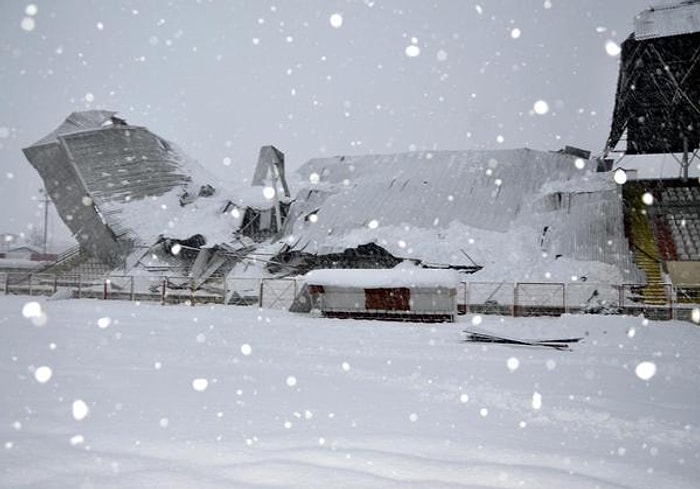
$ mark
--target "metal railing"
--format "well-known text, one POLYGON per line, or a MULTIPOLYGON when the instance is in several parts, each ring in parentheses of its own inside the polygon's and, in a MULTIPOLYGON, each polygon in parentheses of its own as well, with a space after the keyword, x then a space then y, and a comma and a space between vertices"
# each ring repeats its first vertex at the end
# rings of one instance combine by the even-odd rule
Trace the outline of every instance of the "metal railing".
MULTIPOLYGON (((210 303, 253 306, 271 309, 289 309, 301 289, 302 281, 292 278, 278 279, 234 277, 229 278, 211 277, 196 287, 192 279, 188 277, 115 276, 105 278, 94 278, 71 275, 35 274, 0 272, 0 294, 11 295, 50 296, 56 295, 67 298, 88 298, 152 302, 164 304, 187 304, 210 303)), ((700 307, 700 284, 663 284, 667 302, 663 304, 645 304, 641 291, 645 284, 625 284, 615 285, 584 282, 560 283, 463 282, 459 286, 456 297, 458 311, 463 314, 493 314, 513 316, 533 316, 571 314, 641 314, 658 319, 677 319, 690 320, 700 307)))

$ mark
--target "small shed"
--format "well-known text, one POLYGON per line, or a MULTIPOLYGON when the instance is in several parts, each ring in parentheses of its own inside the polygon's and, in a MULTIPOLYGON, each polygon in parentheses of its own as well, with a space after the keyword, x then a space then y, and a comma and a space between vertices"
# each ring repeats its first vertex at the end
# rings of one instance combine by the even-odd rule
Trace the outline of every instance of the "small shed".
POLYGON ((33 260, 33 256, 40 254, 42 252, 39 248, 29 245, 22 245, 6 250, 5 257, 9 259, 14 259, 33 260))
POLYGON ((376 319, 417 322, 454 322, 456 313, 456 292, 459 281, 459 274, 453 270, 424 269, 415 267, 400 266, 393 269, 321 269, 310 272, 303 278, 311 309, 317 309, 324 317, 364 319, 376 319))

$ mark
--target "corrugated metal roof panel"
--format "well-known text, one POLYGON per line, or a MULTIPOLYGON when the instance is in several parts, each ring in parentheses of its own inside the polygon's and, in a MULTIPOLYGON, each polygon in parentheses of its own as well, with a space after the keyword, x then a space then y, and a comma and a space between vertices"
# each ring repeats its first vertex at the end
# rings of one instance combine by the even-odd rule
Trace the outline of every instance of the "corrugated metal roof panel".
POLYGON ((639 40, 700 32, 700 2, 695 1, 688 1, 675 5, 655 7, 644 11, 635 18, 634 27, 634 37, 639 40))

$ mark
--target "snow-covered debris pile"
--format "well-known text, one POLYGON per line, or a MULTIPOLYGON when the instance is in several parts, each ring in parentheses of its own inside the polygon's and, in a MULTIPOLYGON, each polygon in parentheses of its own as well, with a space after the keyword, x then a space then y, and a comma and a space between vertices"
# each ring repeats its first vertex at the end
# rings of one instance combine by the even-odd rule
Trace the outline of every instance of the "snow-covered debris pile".
POLYGON ((296 172, 298 192, 285 229, 287 248, 278 259, 292 268, 311 268, 324 257, 371 244, 383 249, 398 261, 410 259, 428 266, 478 270, 477 279, 496 280, 542 280, 545 269, 553 280, 567 280, 576 275, 617 283, 625 279, 625 270, 632 270, 627 242, 623 232, 623 208, 617 187, 607 174, 595 173, 596 162, 565 154, 519 149, 492 151, 437 151, 378 156, 341 157, 311 160, 296 172))
POLYGON ((72 113, 55 131, 24 150, 26 157, 40 174, 61 217, 75 235, 82 249, 114 267, 131 269, 144 255, 149 262, 161 260, 161 267, 184 259, 191 262, 202 249, 213 251, 226 246, 230 252, 249 248, 251 243, 239 244, 240 234, 255 241, 274 235, 281 226, 281 219, 288 205, 289 192, 284 181, 284 155, 273 147, 263 147, 251 188, 220 181, 173 144, 142 127, 130 125, 111 111, 92 110, 72 113), (162 242, 162 249, 151 249, 162 242))

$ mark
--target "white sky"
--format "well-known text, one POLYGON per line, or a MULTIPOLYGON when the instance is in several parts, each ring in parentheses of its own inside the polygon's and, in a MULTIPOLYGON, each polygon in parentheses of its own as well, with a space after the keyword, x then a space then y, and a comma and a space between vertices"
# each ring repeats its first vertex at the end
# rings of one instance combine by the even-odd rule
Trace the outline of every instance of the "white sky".
POLYGON ((115 109, 132 124, 143 125, 174 142, 224 180, 251 177, 260 145, 273 144, 286 153, 288 166, 293 169, 312 157, 340 154, 389 153, 421 149, 471 149, 524 147, 553 151, 569 144, 600 152, 608 134, 617 80, 618 58, 606 53, 606 41, 622 42, 632 30, 633 17, 649 5, 649 1, 559 0, 420 1, 378 0, 232 1, 106 2, 74 0, 59 2, 0 2, 0 200, 0 232, 26 232, 29 225, 41 227, 43 218, 37 199, 41 181, 20 150, 53 130, 71 111, 92 108, 115 109))

